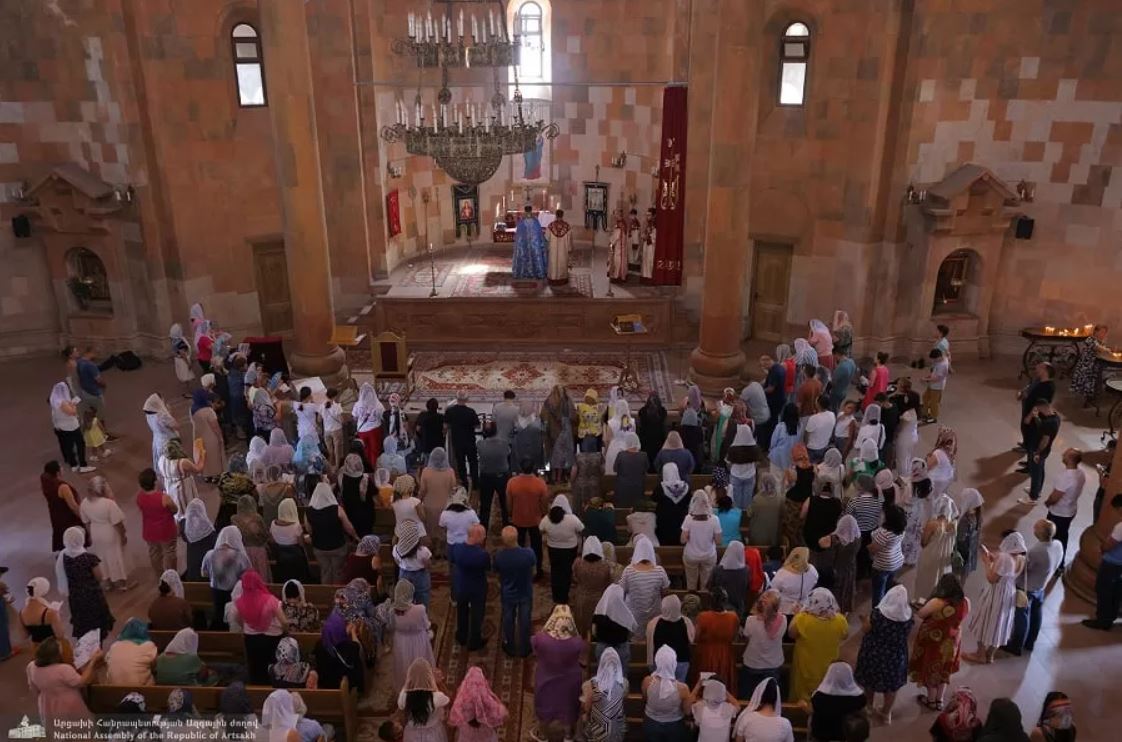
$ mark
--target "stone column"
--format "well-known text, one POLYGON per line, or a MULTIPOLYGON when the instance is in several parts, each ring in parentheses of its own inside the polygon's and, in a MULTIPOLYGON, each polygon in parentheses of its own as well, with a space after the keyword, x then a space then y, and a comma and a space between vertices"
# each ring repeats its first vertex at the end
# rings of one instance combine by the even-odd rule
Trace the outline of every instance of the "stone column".
POLYGON ((288 275, 293 311, 294 350, 287 355, 295 374, 334 378, 346 374, 344 352, 330 342, 334 326, 334 315, 330 279, 328 246, 321 183, 305 3, 294 0, 262 0, 259 4, 262 33, 267 99, 272 123, 275 154, 283 213, 288 275))
POLYGON ((749 195, 759 96, 760 67, 762 60, 763 1, 757 0, 715 0, 695 4, 693 24, 701 23, 697 13, 715 13, 721 20, 713 49, 715 74, 712 89, 696 92, 712 98, 712 117, 709 132, 708 177, 704 242, 704 271, 699 344, 690 357, 690 377, 707 393, 718 393, 724 386, 737 386, 746 360, 741 350, 743 297, 746 287, 750 251, 749 228, 749 195))
POLYGON ((1098 567, 1101 560, 1101 547, 1119 520, 1110 504, 1112 497, 1122 493, 1122 444, 1115 448, 1111 469, 1112 474, 1108 481, 1099 517, 1094 524, 1083 531, 1079 541, 1079 551, 1072 560, 1070 569, 1065 573, 1065 585, 1071 592, 1092 603, 1096 603, 1095 582, 1098 567))

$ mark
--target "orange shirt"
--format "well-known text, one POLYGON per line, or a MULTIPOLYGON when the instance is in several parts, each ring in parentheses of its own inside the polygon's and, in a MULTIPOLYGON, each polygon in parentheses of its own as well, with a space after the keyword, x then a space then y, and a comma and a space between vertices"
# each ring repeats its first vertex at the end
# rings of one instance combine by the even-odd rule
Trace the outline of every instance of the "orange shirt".
POLYGON ((548 500, 549 490, 544 480, 534 475, 517 475, 509 480, 506 491, 506 497, 512 525, 523 528, 536 527, 548 510, 548 500))

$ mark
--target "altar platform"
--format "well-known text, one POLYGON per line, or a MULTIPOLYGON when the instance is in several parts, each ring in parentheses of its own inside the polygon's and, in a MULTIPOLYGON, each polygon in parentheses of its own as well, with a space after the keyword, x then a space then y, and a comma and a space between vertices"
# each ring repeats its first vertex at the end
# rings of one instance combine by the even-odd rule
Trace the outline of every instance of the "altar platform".
POLYGON ((561 286, 515 282, 511 276, 512 244, 486 244, 437 252, 431 264, 426 254, 400 264, 387 279, 374 284, 376 299, 349 321, 375 334, 388 329, 407 336, 409 344, 470 345, 487 342, 621 346, 621 341, 609 324, 618 314, 640 314, 650 333, 635 340, 635 347, 664 346, 693 337, 687 321, 676 314, 677 287, 644 286, 635 276, 627 284, 612 284, 610 297, 606 272, 607 248, 578 243, 574 247, 569 285, 561 286))

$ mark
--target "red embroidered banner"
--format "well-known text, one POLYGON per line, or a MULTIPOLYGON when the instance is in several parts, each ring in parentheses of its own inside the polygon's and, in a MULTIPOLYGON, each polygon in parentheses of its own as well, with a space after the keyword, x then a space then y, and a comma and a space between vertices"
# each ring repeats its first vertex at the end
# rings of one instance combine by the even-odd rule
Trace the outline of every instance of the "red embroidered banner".
POLYGON ((659 285, 680 285, 682 281, 684 246, 684 180, 686 163, 687 111, 687 86, 669 86, 664 89, 662 121, 662 137, 658 187, 653 204, 657 208, 655 258, 653 282, 659 285))
POLYGON ((387 225, 388 233, 391 238, 401 233, 400 207, 399 194, 398 190, 392 190, 386 196, 386 205, 387 225))

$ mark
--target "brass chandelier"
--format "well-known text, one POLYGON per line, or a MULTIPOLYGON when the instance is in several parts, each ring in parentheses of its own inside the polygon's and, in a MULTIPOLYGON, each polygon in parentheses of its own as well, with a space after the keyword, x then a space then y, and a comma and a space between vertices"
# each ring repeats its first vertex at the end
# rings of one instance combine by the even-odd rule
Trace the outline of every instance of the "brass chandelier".
POLYGON ((395 124, 384 126, 381 131, 382 140, 390 143, 403 142, 409 154, 430 157, 455 181, 469 185, 476 185, 490 179, 498 169, 504 156, 532 152, 543 139, 554 139, 559 133, 559 126, 540 119, 527 121, 516 76, 513 100, 508 104, 499 80, 499 68, 518 66, 520 42, 517 36, 512 39, 506 28, 502 3, 497 3, 498 14, 492 8, 481 24, 473 14, 470 25, 471 37, 464 33, 469 29, 462 10, 454 22, 450 0, 446 0, 449 10, 441 17, 409 13, 408 38, 396 40, 393 47, 396 53, 415 57, 420 75, 427 68, 441 69, 442 85, 433 104, 424 105, 419 86, 411 107, 402 99, 395 100, 395 124), (449 67, 491 67, 494 72, 495 94, 485 103, 466 102, 454 105, 449 87, 449 67))

